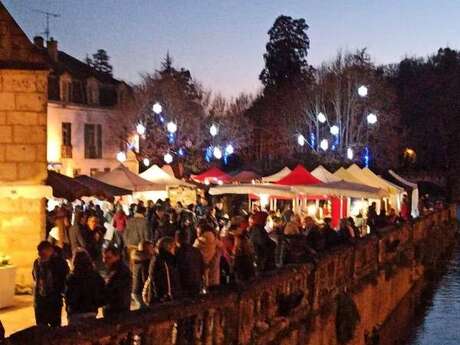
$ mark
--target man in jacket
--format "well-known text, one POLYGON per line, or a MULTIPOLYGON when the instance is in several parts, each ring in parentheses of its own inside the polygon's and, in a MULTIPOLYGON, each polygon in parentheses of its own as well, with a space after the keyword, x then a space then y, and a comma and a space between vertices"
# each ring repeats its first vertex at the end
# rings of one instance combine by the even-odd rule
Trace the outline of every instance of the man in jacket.
POLYGON ((81 211, 79 210, 75 212, 74 224, 69 228, 69 239, 72 255, 74 255, 78 248, 86 248, 86 242, 84 236, 85 227, 87 220, 87 216, 81 211))
POLYGON ((103 313, 104 317, 111 317, 116 316, 121 313, 130 311, 132 279, 130 270, 122 260, 120 250, 117 248, 110 246, 104 250, 103 256, 104 262, 108 270, 108 274, 106 278, 105 291, 105 305, 103 309, 103 313))
POLYGON ((178 231, 176 234, 176 262, 183 296, 194 297, 199 295, 203 286, 204 264, 203 258, 200 250, 194 247, 187 242, 187 237, 184 232, 178 231))
POLYGON ((69 269, 65 260, 56 250, 50 242, 43 241, 37 246, 38 258, 34 261, 32 274, 35 283, 34 290, 34 307, 36 324, 40 326, 59 327, 61 324, 61 312, 63 304, 63 294, 65 287, 65 282, 69 269))
POLYGON ((275 268, 275 253, 276 245, 270 238, 268 234, 265 229, 265 223, 268 215, 263 212, 258 212, 252 217, 252 224, 249 229, 249 238, 254 248, 256 257, 257 269, 260 272, 264 272, 272 270, 275 268))
POLYGON ((146 209, 142 206, 138 206, 133 217, 128 220, 126 228, 124 232, 124 242, 128 249, 128 257, 131 258, 132 253, 137 249, 139 244, 143 241, 149 241, 153 240, 150 229, 149 228, 147 219, 145 217, 146 209))

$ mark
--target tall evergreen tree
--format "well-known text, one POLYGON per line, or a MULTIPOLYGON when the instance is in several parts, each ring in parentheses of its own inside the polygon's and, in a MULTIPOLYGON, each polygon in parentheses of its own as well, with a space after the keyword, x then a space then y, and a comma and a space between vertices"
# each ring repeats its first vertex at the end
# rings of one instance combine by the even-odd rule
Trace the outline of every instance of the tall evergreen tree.
POLYGON ((96 53, 92 55, 91 59, 88 55, 85 60, 87 64, 94 68, 96 70, 102 73, 112 75, 113 71, 113 67, 110 63, 110 58, 106 51, 103 49, 98 49, 96 53))

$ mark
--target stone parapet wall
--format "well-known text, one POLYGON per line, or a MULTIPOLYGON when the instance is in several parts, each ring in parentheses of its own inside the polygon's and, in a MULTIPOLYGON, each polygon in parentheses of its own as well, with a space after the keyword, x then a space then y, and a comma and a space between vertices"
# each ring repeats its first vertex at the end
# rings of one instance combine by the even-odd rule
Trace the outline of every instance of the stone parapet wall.
POLYGON ((411 224, 406 224, 399 228, 386 229, 377 235, 370 236, 353 245, 339 247, 323 255, 317 264, 293 265, 260 277, 250 284, 211 293, 193 301, 178 301, 156 306, 152 310, 131 312, 116 320, 97 320, 79 328, 66 327, 53 331, 44 331, 34 327, 12 335, 8 340, 11 345, 71 344, 75 345, 162 344, 180 344, 177 340, 185 321, 194 324, 194 344, 316 344, 332 345, 340 344, 336 334, 337 296, 345 294, 351 298, 361 318, 354 330, 355 337, 348 344, 364 344, 364 334, 377 324, 385 321, 401 300, 422 277, 426 268, 432 267, 446 249, 454 243, 455 229, 455 206, 424 217, 411 224))

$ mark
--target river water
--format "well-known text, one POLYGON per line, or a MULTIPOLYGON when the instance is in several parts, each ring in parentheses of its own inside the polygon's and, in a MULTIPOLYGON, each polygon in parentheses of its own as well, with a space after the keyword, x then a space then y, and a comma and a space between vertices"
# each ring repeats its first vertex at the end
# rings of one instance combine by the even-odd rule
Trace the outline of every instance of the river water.
POLYGON ((447 272, 441 279, 433 292, 432 299, 428 298, 425 304, 423 320, 411 330, 407 344, 410 345, 456 345, 460 344, 460 249, 458 246, 455 250, 449 263, 447 272))
POLYGON ((387 323, 381 329, 379 345, 460 345, 460 246, 457 246, 448 262, 446 272, 432 283, 418 286, 405 298, 387 323))

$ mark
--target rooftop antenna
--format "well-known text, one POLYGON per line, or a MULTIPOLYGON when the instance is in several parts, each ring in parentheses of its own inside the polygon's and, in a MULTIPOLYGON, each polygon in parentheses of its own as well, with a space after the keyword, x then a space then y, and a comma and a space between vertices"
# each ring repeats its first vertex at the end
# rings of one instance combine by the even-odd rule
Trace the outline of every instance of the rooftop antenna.
POLYGON ((45 31, 42 33, 45 35, 46 39, 46 41, 49 41, 50 33, 50 17, 55 18, 61 17, 60 16, 60 14, 50 12, 37 9, 35 9, 32 11, 45 15, 46 21, 45 31))

